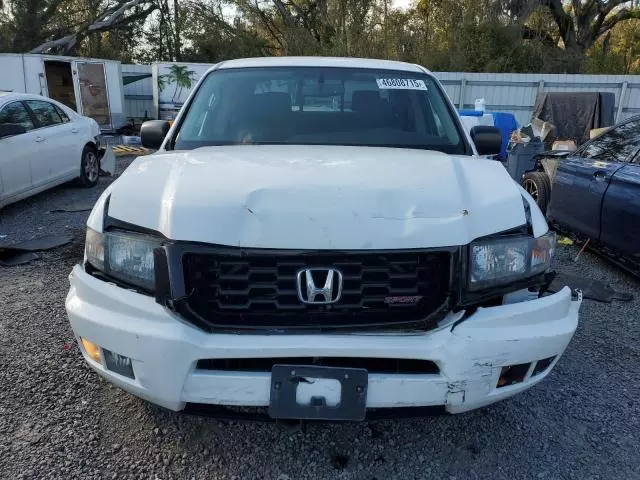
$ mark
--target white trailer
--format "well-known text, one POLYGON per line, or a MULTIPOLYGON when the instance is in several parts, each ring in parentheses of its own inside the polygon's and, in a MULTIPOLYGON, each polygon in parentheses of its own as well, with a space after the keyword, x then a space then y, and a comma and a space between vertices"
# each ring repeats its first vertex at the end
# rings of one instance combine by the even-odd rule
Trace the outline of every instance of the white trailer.
POLYGON ((152 68, 153 90, 154 114, 155 118, 165 120, 173 120, 188 97, 192 89, 204 74, 215 64, 187 63, 172 62, 170 63, 153 63, 152 68))
POLYGON ((81 114, 95 119, 103 131, 112 131, 125 123, 124 102, 121 65, 119 61, 35 54, 0 54, 0 90, 43 95, 61 102, 81 114))

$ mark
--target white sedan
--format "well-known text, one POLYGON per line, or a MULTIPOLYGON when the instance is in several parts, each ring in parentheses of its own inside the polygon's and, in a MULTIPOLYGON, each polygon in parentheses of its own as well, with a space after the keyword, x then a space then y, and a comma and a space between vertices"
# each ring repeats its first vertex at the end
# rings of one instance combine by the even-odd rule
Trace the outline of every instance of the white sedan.
POLYGON ((93 187, 98 181, 100 169, 99 145, 100 131, 98 124, 91 118, 83 117, 64 105, 51 99, 36 95, 0 92, 0 208, 7 205, 68 181, 77 179, 79 184, 85 187, 93 187))

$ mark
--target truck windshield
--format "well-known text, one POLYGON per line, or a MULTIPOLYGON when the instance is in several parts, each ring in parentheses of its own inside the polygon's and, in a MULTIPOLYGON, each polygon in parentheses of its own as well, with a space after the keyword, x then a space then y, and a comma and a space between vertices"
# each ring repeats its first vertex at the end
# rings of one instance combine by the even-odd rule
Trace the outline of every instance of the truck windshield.
POLYGON ((220 69, 212 72, 203 81, 189 106, 174 142, 174 149, 182 150, 214 145, 253 144, 338 145, 398 147, 435 150, 453 154, 469 153, 468 147, 454 118, 454 113, 445 100, 443 92, 431 77, 421 73, 387 70, 307 67, 220 69))

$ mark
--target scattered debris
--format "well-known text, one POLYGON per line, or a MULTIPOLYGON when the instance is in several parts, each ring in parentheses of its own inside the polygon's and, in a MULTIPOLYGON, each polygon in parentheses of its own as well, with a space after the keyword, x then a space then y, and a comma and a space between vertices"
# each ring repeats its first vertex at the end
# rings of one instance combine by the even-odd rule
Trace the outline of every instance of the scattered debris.
POLYGON ((593 139, 597 137, 610 130, 611 129, 610 125, 609 127, 606 127, 591 129, 589 135, 589 139, 593 139))
POLYGON ((111 146, 107 146, 104 154, 100 160, 100 169, 103 174, 111 176, 115 174, 115 167, 116 165, 114 152, 111 146))
POLYGON ((610 303, 614 300, 629 301, 633 300, 633 295, 629 293, 616 291, 611 285, 604 282, 582 276, 572 275, 560 271, 549 287, 548 291, 554 293, 560 291, 564 286, 568 286, 573 290, 581 290, 585 299, 589 299, 601 302, 610 303))
POLYGON ((153 152, 152 151, 143 147, 139 146, 119 145, 113 146, 113 152, 115 156, 123 156, 136 155, 138 156, 147 155, 153 152))
POLYGON ((573 240, 568 237, 564 236, 560 236, 557 241, 557 244, 569 246, 574 244, 573 240))
POLYGON ((581 248, 577 255, 574 257, 573 261, 576 262, 577 262, 580 256, 590 243, 590 237, 584 244, 581 248))
POLYGON ((537 96, 533 111, 532 116, 553 124, 555 128, 555 138, 550 138, 544 143, 552 143, 554 139, 574 140, 579 146, 589 139, 591 130, 610 126, 615 123, 615 101, 616 95, 612 92, 540 92, 537 96))
POLYGON ((0 244, 0 266, 14 266, 24 264, 36 259, 40 257, 35 252, 53 249, 71 242, 73 237, 66 235, 48 235, 9 245, 4 245, 0 244))
POLYGON ((575 141, 571 140, 555 140, 552 145, 552 151, 560 151, 573 152, 577 150, 577 145, 575 141))
POLYGON ((533 140, 537 140, 543 142, 550 142, 555 139, 555 126, 549 122, 545 122, 537 118, 533 118, 530 124, 521 127, 513 132, 510 139, 510 149, 517 144, 527 144, 533 140))
POLYGON ((531 121, 531 126, 535 137, 546 143, 551 143, 555 140, 557 135, 557 131, 556 126, 548 121, 545 121, 537 117, 533 117, 531 121))
POLYGON ((125 145, 133 145, 142 146, 142 144, 140 136, 122 136, 122 143, 125 145))
POLYGON ((51 210, 50 209, 49 213, 65 212, 77 212, 90 211, 93 207, 93 202, 89 202, 80 200, 51 210))
POLYGON ((15 254, 5 256, 5 254, 2 248, 0 248, 0 266, 8 267, 21 265, 26 264, 30 262, 39 258, 37 254, 32 252, 14 253, 15 254))

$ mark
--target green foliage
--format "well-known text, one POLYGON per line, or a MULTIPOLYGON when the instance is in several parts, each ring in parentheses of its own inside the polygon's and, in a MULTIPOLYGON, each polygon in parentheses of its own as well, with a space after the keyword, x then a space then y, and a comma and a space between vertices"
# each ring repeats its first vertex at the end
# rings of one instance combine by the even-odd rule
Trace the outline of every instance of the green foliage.
POLYGON ((640 74, 640 20, 636 19, 632 19, 621 23, 615 26, 610 33, 605 36, 590 49, 587 56, 584 67, 585 73, 593 73, 600 74, 613 72, 627 74, 640 74))
MULTIPOLYGON (((132 19, 107 30, 84 35, 75 50, 78 55, 117 59, 127 62, 181 61, 210 63, 232 58, 271 55, 328 55, 384 58, 415 62, 439 71, 577 73, 640 73, 640 19, 640 11, 618 0, 592 0, 585 2, 529 2, 525 0, 415 0, 409 9, 394 8, 393 0, 152 0, 155 11, 136 20, 140 7, 135 7, 126 17, 132 19)), ((4 15, 0 15, 0 51, 24 52, 46 41, 67 35, 95 20, 111 5, 121 4, 124 0, 1 0, 4 4, 4 15)), ((174 96, 187 87, 188 71, 172 73, 164 82, 177 79, 174 96)))
POLYGON ((190 89, 194 80, 195 71, 188 70, 188 66, 182 65, 174 65, 176 64, 170 66, 169 73, 165 79, 167 83, 173 83, 175 86, 174 92, 171 101, 176 102, 176 97, 179 98, 184 88, 190 89))
MULTIPOLYGON (((4 0, 4 9, 0 9, 0 52, 14 52, 25 53, 45 42, 58 39, 73 34, 80 34, 71 53, 83 56, 118 59, 124 61, 132 61, 132 54, 138 42, 146 15, 139 15, 142 11, 141 7, 132 8, 128 13, 126 20, 115 25, 106 31, 95 30, 89 33, 88 26, 103 19, 107 14, 122 4, 124 0, 4 0)), ((60 53, 55 50, 49 53, 60 53)))

